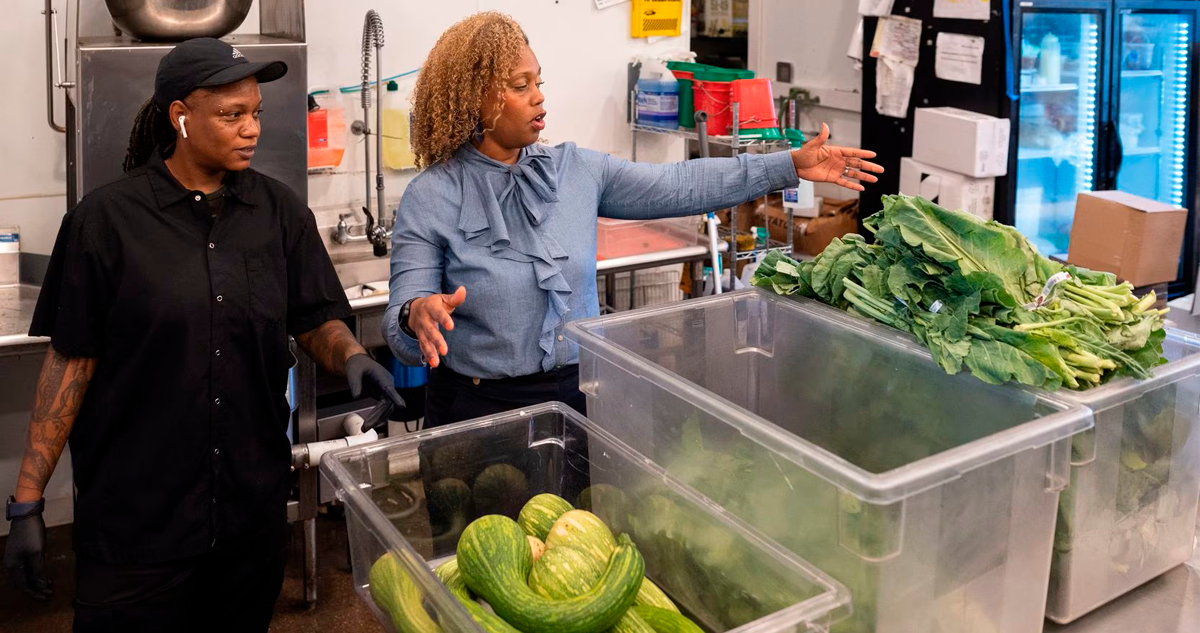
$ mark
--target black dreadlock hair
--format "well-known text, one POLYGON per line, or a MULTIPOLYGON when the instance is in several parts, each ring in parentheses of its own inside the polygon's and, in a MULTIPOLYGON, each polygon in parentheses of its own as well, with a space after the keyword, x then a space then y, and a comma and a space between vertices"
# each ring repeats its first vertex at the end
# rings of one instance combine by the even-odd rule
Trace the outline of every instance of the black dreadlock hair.
POLYGON ((167 113, 162 111, 151 99, 142 106, 135 118, 123 166, 124 172, 128 172, 146 163, 157 149, 166 159, 173 153, 176 141, 176 129, 171 125, 167 113))

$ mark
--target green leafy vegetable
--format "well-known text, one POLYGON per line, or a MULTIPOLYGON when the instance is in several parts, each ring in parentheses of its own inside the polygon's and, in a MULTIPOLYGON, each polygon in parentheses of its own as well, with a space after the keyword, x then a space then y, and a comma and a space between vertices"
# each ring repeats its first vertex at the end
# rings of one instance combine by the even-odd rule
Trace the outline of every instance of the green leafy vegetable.
POLYGON ((1050 390, 1092 388, 1117 376, 1150 377, 1150 370, 1162 363, 1163 311, 1153 309, 1154 293, 1138 299, 1128 283, 1117 284, 1114 275, 1059 264, 1043 256, 1014 228, 946 209, 919 197, 884 196, 884 209, 863 222, 875 237, 874 245, 854 234, 835 239, 814 261, 799 263, 776 251, 768 255, 757 270, 751 283, 783 295, 803 295, 913 334, 949 374, 966 369, 988 383, 1016 382, 1050 390))

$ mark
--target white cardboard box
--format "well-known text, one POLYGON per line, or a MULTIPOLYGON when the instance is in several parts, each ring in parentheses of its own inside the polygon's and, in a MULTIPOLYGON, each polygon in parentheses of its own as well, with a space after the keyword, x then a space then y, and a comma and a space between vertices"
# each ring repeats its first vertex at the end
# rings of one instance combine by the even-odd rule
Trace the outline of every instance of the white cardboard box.
POLYGON ((995 191, 995 177, 973 178, 925 164, 910 158, 902 158, 900 177, 900 193, 911 196, 921 196, 947 209, 963 211, 985 220, 993 219, 995 191))
POLYGON ((917 108, 915 112, 913 159, 929 165, 976 178, 1002 176, 1007 175, 1010 129, 1010 121, 955 108, 917 108))

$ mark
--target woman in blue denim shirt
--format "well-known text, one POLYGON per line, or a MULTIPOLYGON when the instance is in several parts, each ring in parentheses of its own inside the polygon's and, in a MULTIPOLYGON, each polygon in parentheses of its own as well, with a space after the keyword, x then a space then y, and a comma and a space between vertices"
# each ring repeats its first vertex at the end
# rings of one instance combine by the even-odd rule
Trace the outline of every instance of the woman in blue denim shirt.
POLYGON ((505 15, 489 12, 473 15, 445 31, 431 52, 415 88, 411 142, 421 171, 408 187, 397 210, 391 262, 390 299, 383 330, 394 353, 409 365, 427 364, 433 369, 428 387, 426 426, 436 426, 557 399, 583 411, 584 400, 578 389, 578 348, 563 336, 567 322, 599 314, 596 287, 596 218, 649 219, 694 215, 732 206, 797 183, 799 178, 859 190, 883 169, 869 161, 874 152, 826 145, 829 129, 797 151, 660 165, 632 163, 567 143, 553 148, 537 144, 546 117, 539 65, 521 28, 505 15))

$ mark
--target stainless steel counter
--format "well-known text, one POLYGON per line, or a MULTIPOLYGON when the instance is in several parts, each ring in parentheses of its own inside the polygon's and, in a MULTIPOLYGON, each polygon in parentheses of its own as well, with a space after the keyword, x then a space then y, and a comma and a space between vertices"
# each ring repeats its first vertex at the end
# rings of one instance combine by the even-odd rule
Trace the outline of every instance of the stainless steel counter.
POLYGON ((1196 552, 1189 563, 1177 568, 1067 626, 1061 626, 1047 622, 1044 633, 1200 633, 1200 551, 1196 552))
POLYGON ((0 357, 44 352, 49 344, 49 339, 42 337, 31 337, 27 335, 40 289, 40 287, 21 284, 20 285, 0 287, 0 357))

